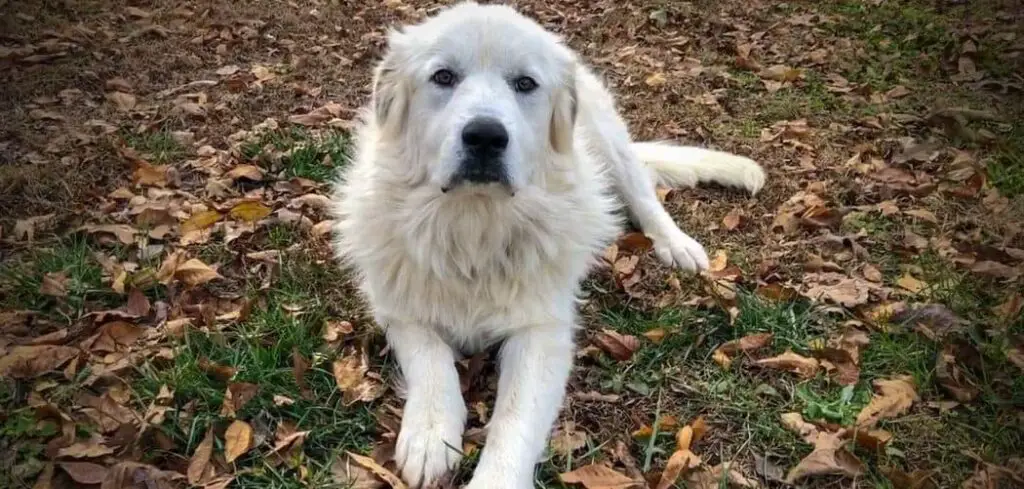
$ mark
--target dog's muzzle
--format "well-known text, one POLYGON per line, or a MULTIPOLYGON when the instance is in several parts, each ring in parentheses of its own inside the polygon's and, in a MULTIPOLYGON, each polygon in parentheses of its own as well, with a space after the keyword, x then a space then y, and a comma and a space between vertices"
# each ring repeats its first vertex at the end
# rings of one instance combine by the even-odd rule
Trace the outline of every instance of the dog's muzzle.
POLYGON ((463 129, 461 136, 464 152, 464 156, 455 175, 450 183, 441 189, 445 192, 465 182, 481 184, 496 183, 509 187, 510 181, 504 163, 504 154, 509 142, 509 136, 504 124, 493 118, 479 117, 471 120, 463 129))

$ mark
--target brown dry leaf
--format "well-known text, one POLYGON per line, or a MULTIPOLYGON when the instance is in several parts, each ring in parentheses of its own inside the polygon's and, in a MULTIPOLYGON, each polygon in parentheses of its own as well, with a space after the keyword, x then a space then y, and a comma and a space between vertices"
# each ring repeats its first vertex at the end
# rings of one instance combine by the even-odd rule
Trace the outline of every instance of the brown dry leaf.
POLYGON ((40 294, 56 297, 67 297, 67 285, 69 278, 65 272, 52 272, 44 275, 39 291, 40 294))
POLYGON ((110 225, 84 225, 77 229, 80 231, 84 231, 89 234, 95 234, 104 235, 109 234, 114 236, 123 244, 130 245, 135 243, 135 235, 139 233, 136 229, 128 225, 123 225, 114 224, 110 225))
POLYGON ((660 344, 664 339, 668 333, 664 328, 654 328, 656 329, 649 330, 643 333, 642 335, 655 344, 660 344))
POLYGON ((167 185, 167 174, 168 166, 164 165, 153 165, 141 159, 133 159, 132 162, 134 167, 133 174, 133 182, 137 185, 164 187, 167 185))
POLYGON ((223 416, 232 418, 236 416, 238 411, 240 410, 259 393, 259 385, 246 382, 230 382, 226 390, 220 414, 223 416))
POLYGON ((238 372, 235 368, 228 366, 218 364, 210 361, 207 358, 203 357, 199 359, 198 364, 199 368, 207 374, 216 379, 222 381, 229 381, 238 372))
POLYGON ((189 463, 187 470, 187 480, 194 485, 199 484, 206 476, 213 450, 214 440, 213 431, 211 427, 207 432, 204 438, 197 447, 189 463))
POLYGON ((917 294, 926 289, 928 284, 914 277, 908 273, 906 273, 898 279, 896 283, 901 288, 914 294, 917 294))
POLYGON ((565 421, 552 435, 549 444, 553 451, 563 457, 569 458, 576 451, 586 446, 587 438, 586 432, 577 429, 574 422, 570 421, 565 421))
POLYGON ((934 224, 938 224, 939 221, 936 215, 932 212, 928 210, 924 209, 911 209, 913 210, 904 211, 903 213, 934 224))
POLYGON ((973 385, 968 377, 959 364, 958 359, 964 348, 956 342, 947 342, 936 357, 935 375, 938 384, 959 402, 964 403, 970 402, 980 393, 980 389, 973 385))
POLYGON ((674 487, 679 477, 688 471, 697 467, 702 463, 701 458, 688 449, 681 449, 674 452, 669 459, 658 483, 655 489, 669 489, 674 487))
POLYGON ((893 436, 890 432, 878 429, 873 429, 869 430, 856 430, 855 435, 855 441, 858 446, 874 451, 878 451, 882 449, 892 440, 893 436))
POLYGON ((1024 310, 1024 297, 1018 293, 1014 293, 1001 304, 992 309, 998 318, 1005 323, 1009 323, 1020 316, 1024 310))
POLYGON ((240 420, 236 420, 227 427, 225 434, 225 458, 229 464, 245 453, 251 448, 253 437, 253 428, 247 423, 240 420))
POLYGON ((820 475, 843 475, 853 477, 859 477, 865 473, 865 467, 863 463, 843 447, 845 430, 833 433, 819 433, 815 439, 813 451, 788 472, 785 481, 790 484, 794 484, 799 480, 809 476, 820 475))
POLYGON ((333 102, 329 102, 325 105, 317 108, 307 114, 293 115, 289 116, 289 122, 296 124, 308 126, 314 126, 321 125, 339 117, 344 109, 340 104, 333 102))
POLYGON ((970 266, 970 270, 975 273, 989 277, 1005 279, 1015 279, 1022 274, 1021 270, 1006 265, 992 260, 983 260, 975 263, 970 266))
POLYGON ((198 259, 193 258, 177 266, 172 276, 187 285, 192 287, 204 284, 213 280, 221 277, 216 271, 198 259))
POLYGON ((643 233, 639 232, 632 232, 621 235, 616 242, 618 251, 632 252, 645 251, 652 248, 653 244, 652 240, 643 233))
POLYGON ((81 458, 94 458, 114 453, 114 449, 103 445, 97 440, 89 440, 73 443, 72 445, 59 449, 57 453, 58 457, 81 458))
POLYGON ((123 112, 128 112, 135 108, 137 101, 134 95, 120 91, 114 91, 106 93, 106 98, 119 110, 123 112))
POLYGON ((36 377, 51 371, 59 367, 69 360, 79 355, 80 350, 72 347, 57 345, 32 345, 30 346, 16 346, 5 352, 0 357, 0 375, 16 379, 24 379, 36 377))
POLYGON ((885 93, 886 98, 891 99, 900 98, 908 95, 912 92, 906 87, 901 85, 897 85, 885 93))
POLYGON ((294 347, 292 352, 293 376, 303 398, 312 398, 312 393, 308 387, 305 379, 306 373, 311 366, 311 362, 303 356, 297 347, 294 347))
POLYGON ((242 178, 253 181, 261 181, 264 175, 263 170, 254 165, 246 164, 237 165, 237 166, 226 172, 223 176, 233 181, 242 178))
POLYGON ((361 382, 369 369, 365 356, 357 352, 352 348, 347 348, 343 357, 334 361, 332 367, 333 373, 338 387, 343 393, 351 390, 361 382))
POLYGON ((729 341, 721 345, 714 351, 713 358, 717 363, 724 368, 728 368, 732 361, 731 357, 742 352, 750 352, 764 347, 771 343, 773 337, 773 333, 755 333, 739 339, 729 341))
POLYGON ((603 464, 591 464, 579 468, 570 472, 559 474, 559 480, 564 483, 571 484, 580 484, 586 489, 621 489, 638 488, 643 487, 644 482, 639 480, 634 480, 622 474, 603 464))
POLYGON ((873 427, 880 419, 896 417, 910 408, 919 399, 911 376, 905 375, 891 379, 877 380, 874 383, 877 392, 870 402, 858 415, 855 425, 860 428, 873 427))
POLYGON ((881 283, 883 279, 883 274, 876 267, 870 264, 865 264, 862 269, 862 273, 865 279, 877 283, 881 283))
POLYGON ((723 219, 722 223, 724 228, 730 231, 734 230, 738 228, 742 222, 743 216, 742 210, 738 208, 733 208, 723 219))
POLYGON ((618 361, 628 361, 639 347, 639 341, 635 336, 629 335, 623 335, 611 329, 604 329, 593 338, 593 343, 618 361))
POLYGON ((87 462, 57 462, 57 466, 64 470, 74 481, 83 484, 99 484, 106 479, 110 469, 99 464, 87 462))
POLYGON ((864 280, 848 277, 840 273, 830 272, 805 274, 803 282, 807 285, 807 289, 801 294, 813 300, 825 300, 848 307, 853 307, 865 304, 869 301, 871 289, 878 286, 864 280))
POLYGON ((790 67, 790 66, 779 64, 766 68, 759 73, 759 76, 766 79, 782 82, 790 82, 798 80, 802 75, 802 70, 790 67))
POLYGON ((400 478, 379 464, 372 458, 356 454, 346 450, 345 453, 355 463, 370 471, 378 477, 382 479, 390 485, 392 489, 407 489, 406 485, 400 478))
POLYGON ((181 234, 185 234, 204 230, 209 228, 219 220, 222 216, 220 212, 213 210, 208 210, 194 214, 182 224, 180 230, 181 234))
POLYGON ((152 307, 149 300, 141 290, 137 288, 133 288, 129 294, 125 308, 125 312, 130 315, 136 317, 143 317, 148 315, 152 307))
POLYGON ((819 369, 820 365, 817 359, 805 357, 795 353, 790 350, 788 350, 782 354, 774 357, 757 360, 754 364, 764 367, 785 370, 796 374, 802 378, 811 378, 815 376, 819 369))
POLYGON ((353 333, 354 329, 352 323, 348 321, 329 321, 324 322, 324 328, 322 334, 322 338, 329 343, 337 342, 347 335, 353 333))
POLYGON ((881 471, 889 480, 895 489, 935 489, 935 484, 932 480, 932 476, 938 471, 932 470, 923 470, 919 469, 908 473, 896 467, 890 467, 888 468, 882 468, 881 471))
POLYGON ((725 462, 713 467, 695 472, 689 475, 685 480, 685 487, 688 489, 721 489, 723 482, 729 487, 737 487, 749 489, 755 489, 761 486, 755 481, 749 479, 736 469, 733 468, 733 463, 725 462))
POLYGON ((358 489, 380 489, 385 487, 386 483, 377 477, 372 472, 361 465, 354 463, 350 457, 343 454, 334 460, 331 467, 331 471, 332 479, 343 488, 358 489))
POLYGON ((273 210, 257 201, 246 201, 238 204, 231 209, 229 213, 234 219, 249 222, 255 222, 268 216, 273 210))
POLYGON ((667 79, 663 73, 658 72, 652 74, 645 79, 645 83, 651 87, 656 87, 661 86, 667 83, 667 79))

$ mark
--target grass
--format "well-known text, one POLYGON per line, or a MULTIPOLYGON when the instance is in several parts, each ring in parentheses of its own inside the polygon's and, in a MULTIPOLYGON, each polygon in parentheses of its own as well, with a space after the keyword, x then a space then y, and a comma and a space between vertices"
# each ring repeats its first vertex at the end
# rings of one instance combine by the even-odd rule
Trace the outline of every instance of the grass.
POLYGON ((0 272, 0 289, 5 291, 0 301, 2 309, 23 309, 41 311, 53 318, 69 323, 95 307, 114 304, 118 297, 103 280, 103 269, 96 260, 87 240, 81 237, 70 237, 58 242, 51 247, 38 249, 30 252, 21 261, 7 260, 0 272), (40 289, 47 274, 62 274, 66 275, 66 297, 59 297, 43 294, 40 289))
POLYGON ((360 404, 345 406, 331 371, 331 361, 338 353, 325 345, 321 335, 322 324, 331 316, 328 297, 319 294, 328 288, 324 281, 338 282, 336 273, 300 253, 283 261, 280 275, 273 288, 253 295, 258 304, 248 318, 228 328, 211 331, 189 329, 182 341, 171 366, 144 365, 134 388, 140 406, 147 405, 165 384, 174 390, 173 409, 159 430, 185 453, 191 453, 210 427, 220 434, 231 420, 219 415, 228 383, 208 374, 201 366, 204 362, 233 367, 237 372, 229 382, 249 382, 259 386, 259 391, 237 414, 238 419, 246 420, 258 431, 262 429, 273 446, 273 428, 283 423, 292 423, 298 431, 308 430, 300 458, 282 466, 273 466, 255 449, 235 462, 246 469, 236 483, 241 487, 267 487, 282 488, 331 485, 330 466, 333 458, 343 450, 367 452, 376 432, 377 423, 371 405, 360 404), (305 377, 309 394, 305 397, 293 374, 292 356, 294 351, 313 363, 305 377), (284 396, 295 402, 288 405, 275 404, 275 396, 284 396), (299 464, 308 470, 305 481, 300 480, 296 471, 299 464))
POLYGON ((327 181, 335 175, 337 168, 343 165, 347 160, 351 142, 349 136, 344 132, 333 130, 315 133, 295 126, 285 129, 265 132, 242 146, 241 151, 243 157, 250 160, 265 161, 275 156, 279 157, 279 162, 286 178, 299 177, 322 182, 327 181))
POLYGON ((167 128, 141 133, 123 131, 123 138, 128 146, 140 152, 145 157, 149 158, 153 163, 164 164, 179 160, 185 155, 185 148, 174 137, 167 128))

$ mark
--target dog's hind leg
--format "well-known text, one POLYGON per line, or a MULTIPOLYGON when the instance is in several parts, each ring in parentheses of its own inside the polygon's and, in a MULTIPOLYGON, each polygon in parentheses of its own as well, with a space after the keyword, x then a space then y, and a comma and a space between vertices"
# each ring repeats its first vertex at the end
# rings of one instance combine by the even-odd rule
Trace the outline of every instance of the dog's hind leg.
POLYGON ((395 455, 395 459, 401 470, 402 477, 411 488, 431 485, 456 466, 461 457, 462 438, 467 412, 462 396, 453 350, 433 330, 419 325, 409 325, 394 321, 382 321, 386 326, 387 340, 395 355, 404 377, 407 393, 395 455))
POLYGON ((607 165, 616 191, 626 207, 632 220, 652 239, 656 253, 663 262, 691 272, 707 268, 708 258, 704 249, 698 242, 682 232, 658 200, 650 173, 634 151, 628 128, 618 113, 612 95, 588 68, 580 66, 576 74, 578 107, 577 118, 578 130, 582 130, 589 150, 602 164, 607 165))

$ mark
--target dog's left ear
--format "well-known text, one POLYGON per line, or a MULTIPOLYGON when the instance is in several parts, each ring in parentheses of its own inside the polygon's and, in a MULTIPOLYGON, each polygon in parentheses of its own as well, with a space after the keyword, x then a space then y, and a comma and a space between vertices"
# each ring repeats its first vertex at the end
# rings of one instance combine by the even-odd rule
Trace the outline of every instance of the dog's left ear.
POLYGON ((385 137, 392 137, 402 132, 407 116, 408 87, 403 81, 402 75, 398 72, 399 60, 403 42, 403 33, 392 30, 388 36, 388 45, 387 52, 374 71, 372 102, 377 126, 385 137))
POLYGON ((558 88, 554 96, 554 102, 550 126, 549 136, 550 142, 555 151, 561 153, 571 153, 574 142, 574 129, 577 113, 577 93, 575 71, 575 65, 567 75, 564 84, 558 88))

